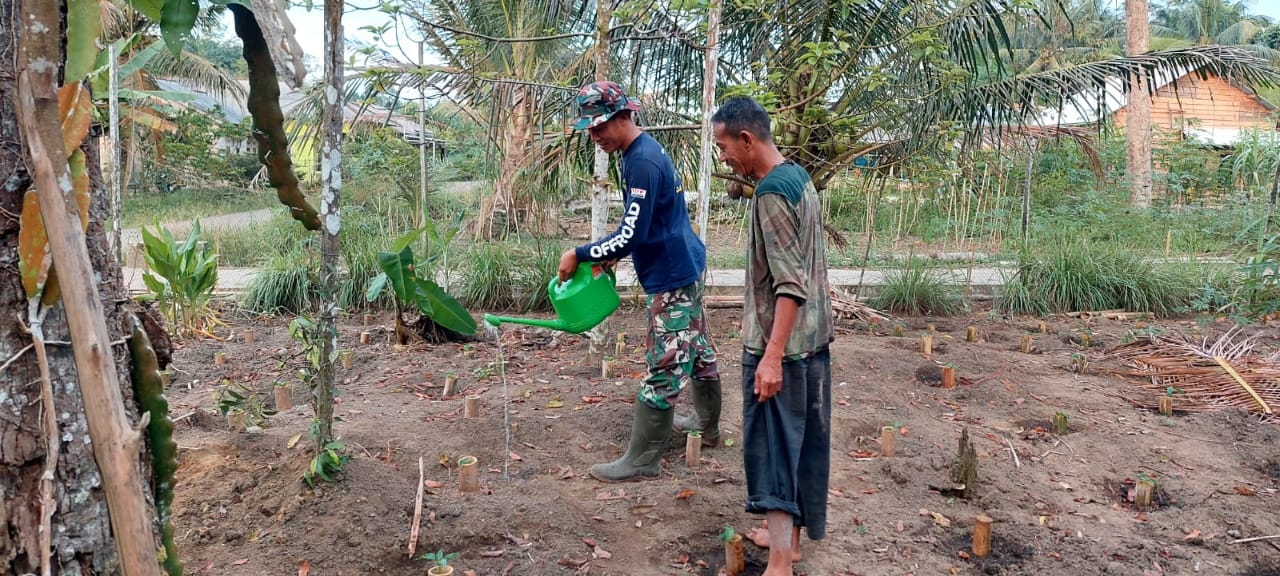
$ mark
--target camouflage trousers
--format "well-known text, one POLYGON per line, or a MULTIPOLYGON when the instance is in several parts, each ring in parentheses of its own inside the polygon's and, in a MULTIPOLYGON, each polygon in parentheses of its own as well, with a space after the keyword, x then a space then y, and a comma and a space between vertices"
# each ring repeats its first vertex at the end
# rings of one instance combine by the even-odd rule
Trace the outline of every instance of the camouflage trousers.
POLYGON ((703 286, 701 281, 679 289, 647 296, 648 332, 646 339, 646 361, 648 370, 637 399, 649 407, 660 410, 671 409, 682 389, 693 379, 706 380, 719 378, 715 350, 706 322, 702 301, 703 286))

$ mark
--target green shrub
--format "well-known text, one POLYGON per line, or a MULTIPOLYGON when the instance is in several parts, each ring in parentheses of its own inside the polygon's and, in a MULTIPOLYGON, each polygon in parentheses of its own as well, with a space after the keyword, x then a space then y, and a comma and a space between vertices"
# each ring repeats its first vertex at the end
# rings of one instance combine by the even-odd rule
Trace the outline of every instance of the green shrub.
POLYGON ((563 246, 559 242, 552 240, 541 240, 533 246, 525 258, 526 265, 521 267, 521 272, 518 278, 518 288, 524 299, 522 310, 527 311, 543 311, 550 310, 550 302, 547 290, 550 280, 557 275, 560 255, 563 251, 563 246))
POLYGON ((880 291, 871 301, 872 305, 878 309, 902 314, 919 315, 954 315, 964 310, 964 303, 946 277, 937 270, 927 268, 921 260, 911 256, 903 267, 886 273, 884 285, 880 291))
POLYGON ((1048 242, 1043 253, 1034 256, 1024 253, 1015 277, 1011 279, 996 304, 998 309, 1011 313, 1034 313, 1118 309, 1153 313, 1165 317, 1191 304, 1195 283, 1188 268, 1152 262, 1126 250, 1105 246, 1094 246, 1077 241, 1048 242))
POLYGON ((465 260, 459 266, 461 275, 460 284, 455 290, 464 306, 470 309, 501 310, 518 309, 518 281, 522 274, 521 265, 517 258, 518 250, 508 243, 493 241, 474 244, 466 251, 465 260))

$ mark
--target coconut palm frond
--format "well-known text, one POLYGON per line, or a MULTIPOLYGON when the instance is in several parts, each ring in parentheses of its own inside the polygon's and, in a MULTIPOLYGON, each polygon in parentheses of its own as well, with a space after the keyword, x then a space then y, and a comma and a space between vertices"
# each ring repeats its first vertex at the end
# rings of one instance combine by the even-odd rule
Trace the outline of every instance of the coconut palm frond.
POLYGON ((169 50, 160 50, 146 65, 147 72, 159 77, 179 78, 195 88, 203 90, 215 95, 220 99, 229 98, 242 105, 247 99, 247 88, 225 71, 214 65, 204 58, 184 50, 177 58, 169 50))
POLYGON ((1210 74, 1248 86, 1273 86, 1280 82, 1280 72, 1248 50, 1227 46, 1202 46, 1069 66, 1058 70, 1017 76, 951 93, 944 93, 921 102, 920 113, 910 118, 913 138, 922 138, 934 126, 948 121, 971 127, 992 127, 1030 122, 1042 109, 1039 103, 1048 102, 1053 109, 1074 108, 1083 115, 1100 115, 1102 105, 1117 92, 1127 94, 1133 89, 1132 74, 1144 78, 1150 86, 1160 85, 1188 74, 1203 80, 1210 74))

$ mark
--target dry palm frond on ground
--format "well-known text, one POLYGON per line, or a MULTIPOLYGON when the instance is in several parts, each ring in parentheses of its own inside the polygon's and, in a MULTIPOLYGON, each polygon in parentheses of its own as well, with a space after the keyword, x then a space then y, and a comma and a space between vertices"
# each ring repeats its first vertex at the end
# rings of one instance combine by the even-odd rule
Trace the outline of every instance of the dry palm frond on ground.
POLYGON ((1198 341, 1179 334, 1147 337, 1111 349, 1107 355, 1125 361, 1132 369, 1111 371, 1135 386, 1120 394, 1136 406, 1156 410, 1161 396, 1170 395, 1174 397, 1174 410, 1180 412, 1208 412, 1239 407, 1262 416, 1263 421, 1280 422, 1271 411, 1280 409, 1280 352, 1264 356, 1256 350, 1257 336, 1242 337, 1237 329, 1224 333, 1215 340, 1208 337, 1198 341))

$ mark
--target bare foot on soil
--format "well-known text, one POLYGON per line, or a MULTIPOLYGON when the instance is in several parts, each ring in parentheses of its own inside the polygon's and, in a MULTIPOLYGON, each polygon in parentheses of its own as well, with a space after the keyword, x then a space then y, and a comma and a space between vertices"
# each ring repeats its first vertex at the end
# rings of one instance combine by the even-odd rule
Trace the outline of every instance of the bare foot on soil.
MULTIPOLYGON (((750 529, 745 537, 760 548, 767 549, 770 547, 770 534, 768 528, 768 521, 764 520, 761 527, 750 529)), ((793 538, 792 557, 792 562, 800 562, 802 558, 799 547, 793 538)))

